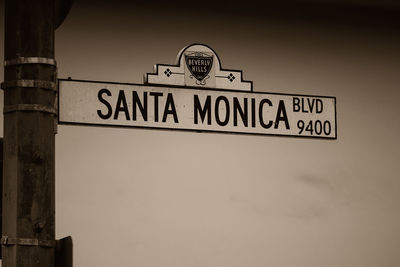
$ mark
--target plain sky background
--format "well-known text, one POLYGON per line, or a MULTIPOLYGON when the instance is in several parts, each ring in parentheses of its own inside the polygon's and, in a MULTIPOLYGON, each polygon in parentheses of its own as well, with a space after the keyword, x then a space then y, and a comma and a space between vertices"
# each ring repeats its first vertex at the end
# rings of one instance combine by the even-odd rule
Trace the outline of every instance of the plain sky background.
POLYGON ((393 17, 393 10, 386 15, 381 9, 314 9, 308 5, 262 7, 259 1, 250 1, 246 5, 228 1, 214 6, 210 0, 198 5, 164 1, 147 2, 77 1, 56 35, 56 56, 60 78, 138 83, 142 83, 144 74, 152 71, 156 63, 173 64, 180 49, 192 43, 204 43, 213 48, 220 57, 222 67, 243 70, 244 79, 254 81, 254 91, 333 96, 337 97, 338 140, 327 140, 150 130, 71 126, 59 125, 56 139, 56 238, 72 235, 74 242, 74 266, 202 267, 206 266, 253 267, 321 267, 374 267, 400 267, 400 166, 399 118, 400 50, 399 23, 393 17))

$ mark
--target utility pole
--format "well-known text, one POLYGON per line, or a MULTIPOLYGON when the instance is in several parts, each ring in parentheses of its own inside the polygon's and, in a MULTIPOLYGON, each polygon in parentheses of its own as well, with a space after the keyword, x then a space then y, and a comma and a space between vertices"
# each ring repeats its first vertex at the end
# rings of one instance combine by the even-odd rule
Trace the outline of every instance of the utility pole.
POLYGON ((57 17, 60 13, 66 15, 69 10, 61 12, 55 8, 63 1, 47 0, 5 0, 5 24, 4 79, 2 86, 4 90, 4 144, 3 199, 2 262, 2 267, 54 267, 55 259, 55 150, 57 79, 57 71, 54 56, 54 37, 55 29, 64 19, 57 17))

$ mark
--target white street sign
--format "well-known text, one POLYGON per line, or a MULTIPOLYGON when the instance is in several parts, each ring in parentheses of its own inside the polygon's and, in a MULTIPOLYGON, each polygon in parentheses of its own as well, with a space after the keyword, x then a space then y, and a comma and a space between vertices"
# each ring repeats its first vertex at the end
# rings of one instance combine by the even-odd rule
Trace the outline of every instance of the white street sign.
POLYGON ((168 85, 146 85, 70 80, 59 80, 59 111, 58 118, 60 124, 75 124, 147 128, 247 134, 272 135, 336 139, 336 98, 332 97, 280 94, 256 92, 247 90, 183 87, 168 85))

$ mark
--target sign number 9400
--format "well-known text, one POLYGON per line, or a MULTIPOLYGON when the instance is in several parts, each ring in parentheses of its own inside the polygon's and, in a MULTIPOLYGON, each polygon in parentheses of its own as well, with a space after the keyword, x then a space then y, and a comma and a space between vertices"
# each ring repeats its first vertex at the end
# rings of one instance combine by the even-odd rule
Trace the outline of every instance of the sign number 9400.
POLYGON ((312 120, 307 123, 309 124, 306 124, 303 120, 299 120, 297 123, 297 127, 299 128, 299 134, 301 134, 304 132, 309 132, 311 136, 312 135, 319 135, 323 134, 326 135, 330 135, 332 129, 330 121, 325 121, 323 122, 319 120, 313 121, 312 120))

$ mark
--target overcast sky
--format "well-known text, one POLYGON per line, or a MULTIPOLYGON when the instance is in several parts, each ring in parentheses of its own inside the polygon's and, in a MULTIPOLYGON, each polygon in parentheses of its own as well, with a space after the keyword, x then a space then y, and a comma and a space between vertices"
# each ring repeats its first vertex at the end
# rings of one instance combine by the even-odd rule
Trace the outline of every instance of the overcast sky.
POLYGON ((174 64, 178 51, 191 43, 205 43, 216 51, 224 68, 243 70, 244 79, 254 82, 254 91, 331 96, 337 97, 338 140, 327 140, 183 132, 173 131, 92 127, 59 125, 56 141, 56 238, 72 235, 74 242, 74 266, 112 266, 215 267, 272 266, 293 267, 378 266, 393 267, 400 266, 400 229, 399 130, 400 38, 395 24, 374 22, 358 15, 352 20, 348 17, 337 20, 286 15, 284 11, 267 17, 261 12, 246 6, 244 15, 239 7, 227 7, 226 13, 220 3, 213 12, 213 5, 199 6, 160 2, 151 7, 147 4, 115 4, 111 1, 76 1, 69 15, 56 33, 56 56, 60 78, 138 83, 142 83, 144 74, 151 72, 156 63, 174 64))

